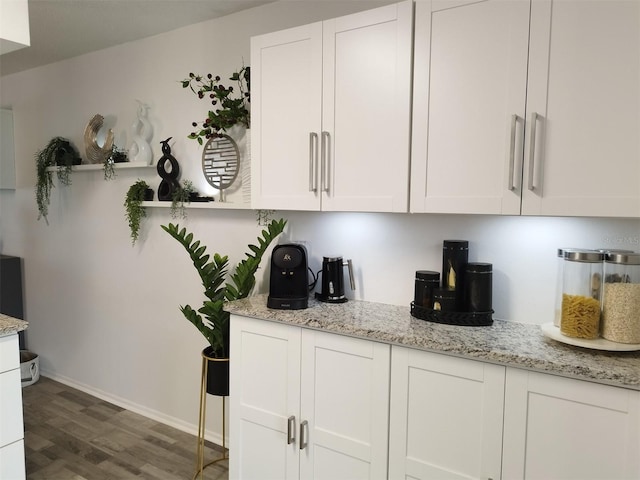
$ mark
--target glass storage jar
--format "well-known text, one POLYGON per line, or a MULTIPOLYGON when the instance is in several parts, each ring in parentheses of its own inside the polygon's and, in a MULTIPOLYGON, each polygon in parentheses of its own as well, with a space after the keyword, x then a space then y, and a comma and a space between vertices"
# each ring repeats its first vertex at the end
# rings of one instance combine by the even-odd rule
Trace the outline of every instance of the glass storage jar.
POLYGON ((603 338, 615 342, 629 344, 640 344, 640 254, 634 253, 608 253, 605 258, 604 269, 605 280, 603 295, 603 307, 601 333, 603 338))
MULTIPOLYGON (((560 327, 561 311, 562 305, 563 283, 564 256, 565 252, 574 251, 581 251, 585 252, 594 250, 577 248, 557 248, 557 261, 556 284, 556 293, 554 315, 554 324, 556 327, 560 327)), ((602 253, 607 253, 602 250, 595 250, 595 251, 602 253)))
POLYGON ((599 252, 582 250, 564 252, 563 283, 560 326, 561 333, 570 337, 586 339, 594 339, 599 337, 601 310, 603 263, 604 254, 599 252))

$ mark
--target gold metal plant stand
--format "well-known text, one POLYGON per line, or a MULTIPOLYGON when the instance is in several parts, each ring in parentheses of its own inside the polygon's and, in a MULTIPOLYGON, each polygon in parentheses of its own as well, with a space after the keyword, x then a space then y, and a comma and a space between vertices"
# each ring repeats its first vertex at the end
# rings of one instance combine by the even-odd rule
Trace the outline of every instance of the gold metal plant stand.
POLYGON ((203 351, 202 356, 201 390, 200 395, 199 418, 198 431, 196 470, 193 477, 194 480, 197 478, 204 479, 204 470, 209 466, 222 461, 228 460, 228 451, 226 447, 225 414, 225 403, 226 397, 222 395, 222 457, 211 461, 205 464, 204 456, 205 434, 206 409, 207 385, 208 363, 209 358, 205 356, 203 351))

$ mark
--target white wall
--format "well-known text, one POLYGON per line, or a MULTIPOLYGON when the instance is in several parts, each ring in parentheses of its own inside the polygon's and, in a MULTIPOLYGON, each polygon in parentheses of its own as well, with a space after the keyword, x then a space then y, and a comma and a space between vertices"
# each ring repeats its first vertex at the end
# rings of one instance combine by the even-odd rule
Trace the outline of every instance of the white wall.
MULTIPOLYGON (((167 209, 150 209, 138 244, 132 248, 122 205, 127 188, 139 177, 158 185, 154 170, 119 170, 116 181, 104 182, 101 171, 74 173, 72 186, 54 188, 48 226, 36 217, 34 153, 58 134, 81 146, 84 126, 96 112, 115 122, 116 144, 129 147, 137 98, 150 105, 150 117, 155 129, 153 145, 156 160, 160 154, 160 141, 172 136, 172 150, 187 177, 201 185, 200 146, 186 138, 193 120, 203 117, 208 106, 181 88, 179 83, 189 72, 229 74, 249 59, 249 36, 367 8, 374 2, 279 2, 277 3, 18 74, 2 77, 0 84, 0 106, 14 109, 18 190, 0 192, 0 253, 24 257, 28 348, 40 354, 43 373, 193 432, 197 423, 200 353, 205 341, 182 316, 177 306, 188 303, 198 307, 203 297, 199 279, 182 247, 158 227, 172 220, 167 209)), ((418 269, 440 269, 442 239, 462 237, 471 241, 470 259, 494 263, 494 306, 497 318, 534 323, 552 320, 557 247, 640 249, 640 220, 427 215, 277 212, 290 221, 282 241, 303 240, 309 241, 312 268, 319 269, 322 254, 340 254, 353 260, 358 279, 354 298, 406 306, 412 300, 414 271, 418 269)), ((190 210, 185 225, 212 250, 228 254, 237 263, 260 231, 252 211, 190 210)), ((211 397, 208 424, 214 439, 221 428, 218 413, 219 399, 211 397)), ((287 130, 284 124, 281 131, 285 142, 287 130)), ((259 290, 268 289, 263 280, 259 290)))

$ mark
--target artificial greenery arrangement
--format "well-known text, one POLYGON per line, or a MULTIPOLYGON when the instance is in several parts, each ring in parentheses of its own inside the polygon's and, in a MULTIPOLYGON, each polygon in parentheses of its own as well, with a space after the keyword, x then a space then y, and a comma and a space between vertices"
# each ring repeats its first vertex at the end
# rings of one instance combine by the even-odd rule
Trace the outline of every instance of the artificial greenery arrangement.
POLYGON ((79 165, 82 161, 77 151, 67 138, 59 137, 53 137, 46 146, 46 147, 35 154, 37 170, 36 198, 39 214, 38 219, 43 217, 47 223, 48 207, 50 203, 50 199, 51 191, 54 186, 53 181, 53 172, 47 169, 50 167, 57 167, 57 175, 62 185, 71 185, 71 171, 73 165, 79 165))
POLYGON ((187 212, 185 207, 185 203, 190 203, 192 195, 197 193, 193 184, 190 180, 184 180, 172 193, 171 217, 175 219, 179 217, 183 219, 187 219, 187 212))
POLYGON ((216 106, 216 110, 210 110, 206 119, 201 123, 193 122, 192 126, 197 127, 201 124, 200 130, 193 131, 188 138, 197 140, 199 144, 203 145, 203 139, 207 140, 237 124, 241 124, 248 128, 250 124, 250 114, 249 110, 250 96, 250 67, 243 66, 239 71, 233 73, 229 80, 237 84, 237 90, 231 85, 226 87, 221 83, 221 77, 210 73, 205 76, 190 73, 188 78, 181 82, 183 88, 188 88, 201 99, 205 98, 211 101, 211 105, 216 106))
POLYGON ((138 179, 133 185, 131 185, 126 195, 124 205, 126 209, 126 217, 130 230, 132 245, 138 240, 141 221, 142 218, 146 217, 146 209, 142 205, 142 203, 146 198, 150 189, 149 185, 143 180, 138 179))
POLYGON ((206 249, 198 240, 194 241, 192 233, 187 233, 186 229, 170 223, 168 226, 162 225, 163 229, 180 242, 188 253, 201 279, 206 299, 201 307, 196 311, 189 305, 179 307, 183 314, 202 334, 210 344, 215 358, 228 358, 229 330, 229 313, 223 310, 225 302, 247 297, 255 285, 255 274, 265 253, 272 242, 284 230, 287 220, 281 219, 271 221, 258 237, 258 245, 248 245, 250 252, 246 252, 246 258, 238 263, 234 271, 230 275, 230 281, 226 281, 228 270, 228 257, 215 253, 211 256, 205 253, 206 249))
POLYGON ((127 152, 119 148, 113 143, 110 154, 105 157, 103 164, 103 172, 105 180, 112 180, 117 176, 114 169, 114 165, 117 163, 123 163, 128 161, 128 157, 127 152))

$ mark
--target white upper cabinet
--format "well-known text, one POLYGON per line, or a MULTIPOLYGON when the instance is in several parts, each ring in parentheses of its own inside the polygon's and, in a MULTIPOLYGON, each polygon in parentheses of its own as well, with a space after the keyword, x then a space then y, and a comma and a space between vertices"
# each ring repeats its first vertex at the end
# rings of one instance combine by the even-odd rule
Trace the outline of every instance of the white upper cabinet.
POLYGON ((532 4, 529 81, 527 93, 527 117, 528 123, 522 214, 640 217, 640 4, 637 0, 585 1, 578 2, 565 0, 545 1, 534 0, 532 4), (537 117, 534 139, 531 133, 533 116, 537 117))
POLYGON ((309 25, 251 38, 252 113, 252 141, 251 146, 252 168, 252 203, 255 208, 318 210, 320 203, 319 195, 311 187, 316 180, 319 138, 321 126, 322 66, 322 23, 309 25))
POLYGON ((412 29, 413 7, 410 1, 395 4, 331 20, 255 37, 251 41, 252 91, 252 200, 254 208, 341 211, 404 212, 408 209, 412 29))
POLYGON ((640 9, 640 1, 501 0, 469 1, 426 0, 416 4, 411 200, 410 210, 418 212, 640 217, 640 9))
POLYGON ((411 192, 411 212, 519 214, 522 159, 522 135, 525 110, 529 13, 529 2, 520 0, 491 0, 482 2, 422 1, 416 4, 411 192))

